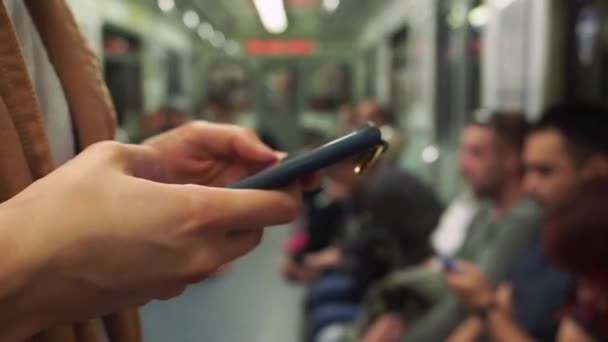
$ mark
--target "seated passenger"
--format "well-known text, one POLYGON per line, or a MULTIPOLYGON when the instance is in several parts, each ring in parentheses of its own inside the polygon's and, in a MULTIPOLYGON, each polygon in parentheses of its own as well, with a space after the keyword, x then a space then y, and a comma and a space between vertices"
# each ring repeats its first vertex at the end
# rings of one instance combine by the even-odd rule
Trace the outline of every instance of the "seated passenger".
MULTIPOLYGON (((297 220, 293 223, 294 231, 284 245, 286 256, 281 265, 281 273, 287 281, 309 284, 317 280, 320 275, 321 270, 310 266, 306 263, 307 257, 323 250, 333 245, 340 237, 340 228, 345 214, 342 201, 331 197, 326 190, 319 189, 313 192, 303 193, 303 210, 297 220)), ((325 182, 325 188, 329 187, 327 182, 325 182)))
MULTIPOLYGON (((462 272, 448 274, 448 281, 466 304, 474 310, 484 313, 484 321, 478 317, 472 318, 455 333, 454 340, 461 341, 473 340, 484 330, 495 340, 554 341, 559 323, 558 316, 567 302, 574 294, 571 276, 564 274, 549 263, 544 253, 539 235, 530 248, 525 252, 513 271, 509 286, 511 290, 502 293, 512 294, 495 301, 493 291, 486 279, 473 268, 465 265, 462 272)), ((563 205, 569 197, 575 194, 579 185, 587 179, 607 169, 608 142, 602 129, 608 118, 608 113, 603 108, 585 105, 555 106, 548 110, 527 139, 525 162, 527 167, 526 188, 541 201, 547 217, 561 217, 563 211, 570 211, 563 205)))
MULTIPOLYGON (((344 213, 341 196, 329 196, 334 192, 329 189, 330 182, 325 181, 325 191, 321 188, 314 191, 304 193, 302 199, 302 210, 298 218, 292 224, 292 232, 290 236, 284 243, 284 250, 287 257, 281 262, 280 270, 284 278, 288 281, 308 284, 316 280, 319 276, 319 271, 303 264, 304 258, 308 255, 326 249, 339 239, 341 223, 344 213)), ((302 153, 321 146, 326 139, 325 134, 315 127, 302 126, 304 146, 300 149, 302 153)))
POLYGON ((384 140, 388 142, 391 147, 384 157, 389 163, 398 163, 404 150, 406 141, 400 131, 394 116, 389 109, 382 107, 376 100, 370 99, 359 104, 356 109, 355 124, 359 125, 364 123, 370 121, 380 128, 384 140))
MULTIPOLYGON (((394 269, 421 263, 432 255, 430 236, 443 209, 435 194, 425 185, 408 173, 382 162, 371 169, 365 177, 359 177, 352 172, 358 160, 352 158, 332 167, 327 172, 330 184, 324 190, 337 201, 341 203, 342 217, 338 223, 341 227, 340 240, 326 249, 305 255, 298 266, 297 274, 310 274, 313 269, 320 277, 311 290, 310 304, 312 324, 312 336, 325 325, 335 321, 351 321, 357 313, 357 304, 365 293, 370 284, 394 269)), ((319 230, 308 230, 314 232, 319 230)))
POLYGON ((565 204, 563 209, 550 219, 545 230, 545 245, 552 260, 565 269, 580 277, 581 281, 575 306, 571 307, 561 325, 557 341, 562 342, 574 341, 583 342, 608 340, 608 247, 608 213, 605 206, 608 201, 608 174, 584 184, 565 204))
MULTIPOLYGON (((521 152, 527 125, 522 114, 498 111, 486 122, 477 122, 469 125, 464 129, 460 159, 461 171, 477 196, 485 201, 471 222, 466 239, 457 256, 478 265, 492 281, 497 283, 505 279, 514 262, 538 231, 540 223, 540 213, 534 202, 525 196, 522 187, 523 167, 521 161, 521 152)), ((376 287, 368 298, 365 315, 361 323, 362 332, 371 323, 375 322, 365 336, 371 341, 375 341, 374 336, 382 336, 382 329, 378 328, 398 314, 406 325, 410 325, 408 340, 427 341, 443 340, 467 316, 464 308, 448 290, 439 267, 416 267, 396 272, 376 287), (424 311, 425 306, 411 304, 424 302, 432 309, 424 311)))

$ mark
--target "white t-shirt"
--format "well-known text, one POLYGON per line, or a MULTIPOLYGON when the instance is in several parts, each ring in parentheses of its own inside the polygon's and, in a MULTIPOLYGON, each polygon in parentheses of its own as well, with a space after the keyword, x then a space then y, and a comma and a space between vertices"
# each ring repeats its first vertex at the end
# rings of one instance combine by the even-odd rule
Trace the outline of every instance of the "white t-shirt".
POLYGON ((16 31, 30 77, 33 83, 42 114, 53 160, 56 166, 63 164, 74 156, 75 152, 74 134, 69 109, 64 92, 59 79, 50 61, 41 39, 23 0, 3 0, 16 31))
POLYGON ((465 241, 468 231, 469 225, 473 218, 479 207, 479 202, 468 192, 459 196, 451 202, 449 206, 444 212, 441 217, 437 228, 431 237, 433 246, 437 252, 442 255, 453 255, 459 251, 465 241))

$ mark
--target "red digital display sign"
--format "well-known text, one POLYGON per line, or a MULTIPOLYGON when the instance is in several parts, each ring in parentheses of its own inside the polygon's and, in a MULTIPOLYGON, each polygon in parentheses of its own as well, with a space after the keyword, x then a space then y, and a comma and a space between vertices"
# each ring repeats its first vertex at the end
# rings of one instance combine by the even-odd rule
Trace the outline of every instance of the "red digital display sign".
POLYGON ((270 56, 291 55, 309 55, 313 53, 315 48, 315 42, 308 39, 251 39, 246 43, 247 52, 251 55, 266 55, 270 56))
POLYGON ((318 6, 319 2, 318 0, 289 0, 285 2, 288 7, 289 7, 312 8, 318 6))

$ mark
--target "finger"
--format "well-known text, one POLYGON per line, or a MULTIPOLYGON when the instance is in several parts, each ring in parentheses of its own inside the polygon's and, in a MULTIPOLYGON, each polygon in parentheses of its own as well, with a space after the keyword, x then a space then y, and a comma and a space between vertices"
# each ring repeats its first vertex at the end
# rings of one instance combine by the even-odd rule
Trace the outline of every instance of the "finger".
POLYGON ((193 223, 203 227, 213 227, 226 230, 239 230, 251 227, 263 227, 288 223, 294 220, 299 210, 300 202, 300 195, 299 188, 293 187, 283 191, 235 190, 220 188, 213 188, 190 185, 185 185, 176 190, 182 192, 185 201, 190 201, 192 207, 188 209, 194 211, 190 215, 194 217, 193 223))
POLYGON ((247 160, 264 163, 270 163, 277 160, 272 150, 261 142, 255 133, 249 129, 231 125, 219 124, 199 121, 190 124, 191 129, 188 135, 189 140, 199 145, 208 152, 215 155, 231 157, 237 156, 242 159, 247 160))
POLYGON ((288 153, 280 151, 275 151, 274 154, 276 156, 277 160, 281 161, 282 160, 288 157, 288 153))
POLYGON ((511 301, 511 288, 509 284, 507 283, 502 283, 497 289, 495 295, 495 299, 498 305, 502 306, 503 307, 508 307, 511 301))

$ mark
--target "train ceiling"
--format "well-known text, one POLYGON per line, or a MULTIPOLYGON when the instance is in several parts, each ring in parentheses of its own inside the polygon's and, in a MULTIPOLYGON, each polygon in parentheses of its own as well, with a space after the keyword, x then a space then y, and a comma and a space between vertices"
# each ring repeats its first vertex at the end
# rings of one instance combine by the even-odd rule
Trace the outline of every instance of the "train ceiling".
MULTIPOLYGON (((312 39, 325 44, 353 42, 357 40, 358 35, 378 9, 383 7, 389 0, 284 0, 289 25, 284 33, 277 35, 270 34, 264 28, 252 0, 174 0, 176 9, 180 11, 195 10, 199 15, 202 22, 208 22, 231 38, 242 42, 255 38, 283 38, 312 39), (324 6, 324 1, 329 1, 334 4, 339 4, 334 11, 328 11, 324 6)), ((147 6, 152 6, 158 11, 158 0, 131 0, 147 6)))

